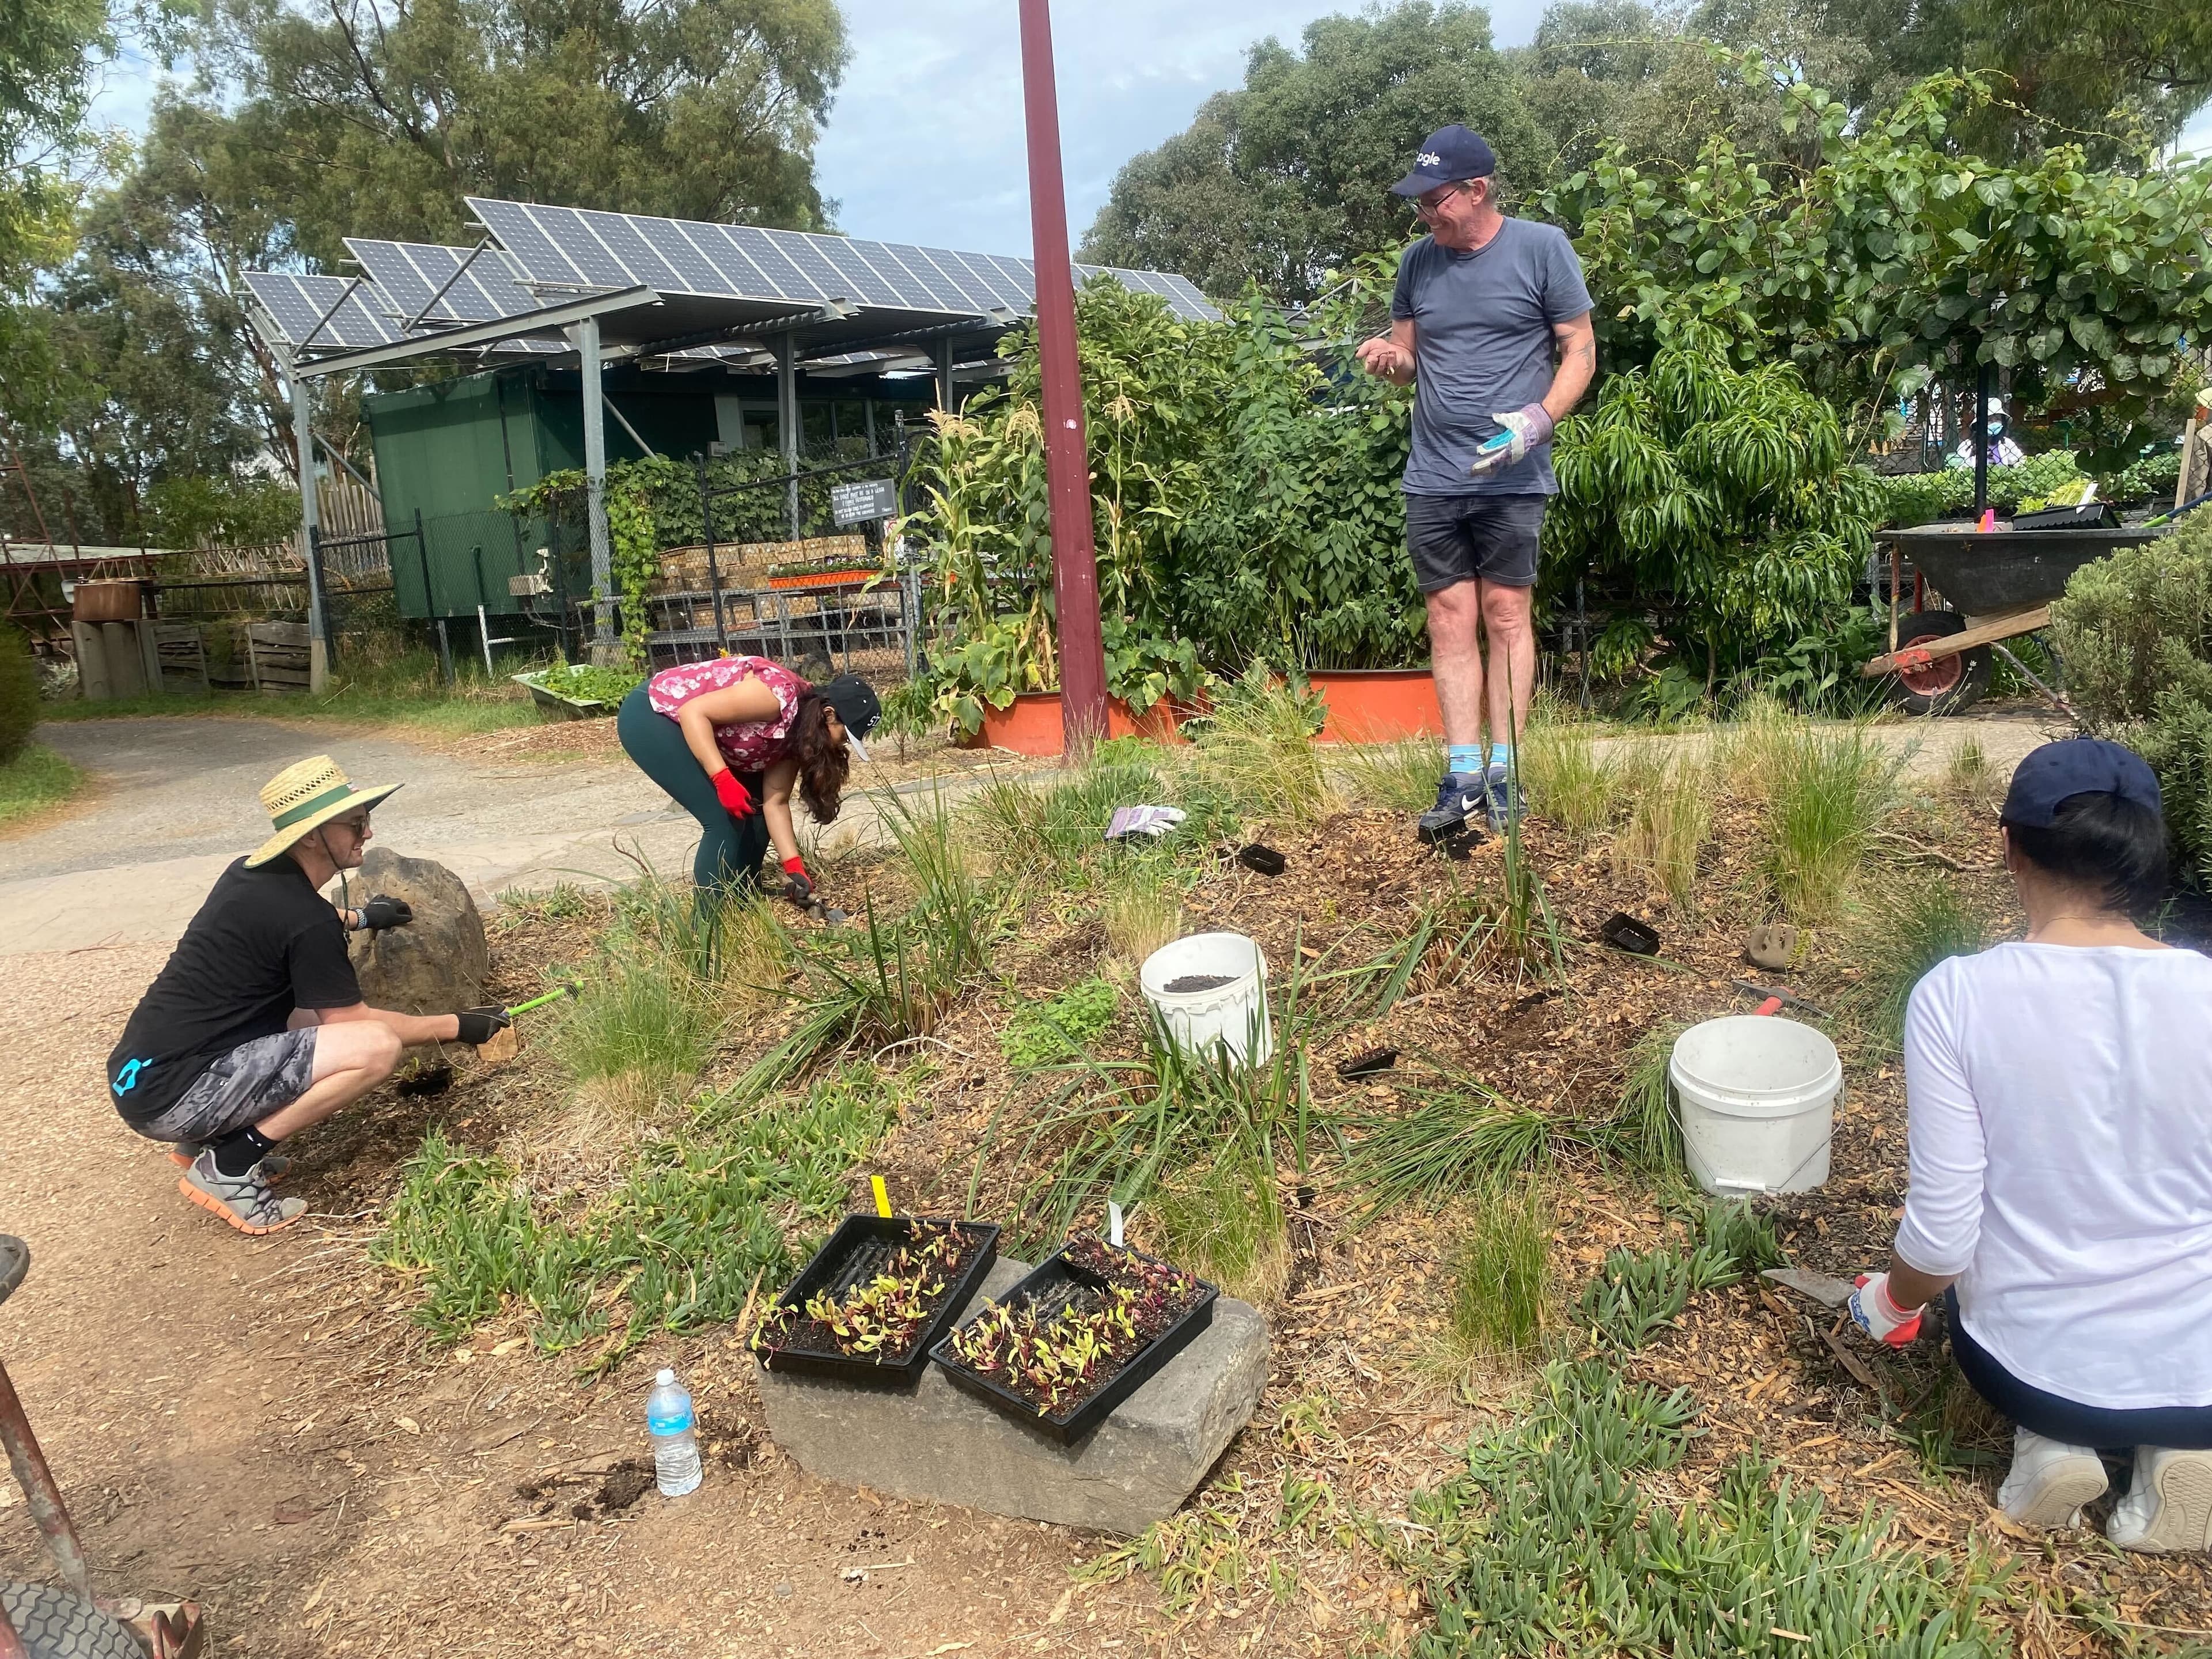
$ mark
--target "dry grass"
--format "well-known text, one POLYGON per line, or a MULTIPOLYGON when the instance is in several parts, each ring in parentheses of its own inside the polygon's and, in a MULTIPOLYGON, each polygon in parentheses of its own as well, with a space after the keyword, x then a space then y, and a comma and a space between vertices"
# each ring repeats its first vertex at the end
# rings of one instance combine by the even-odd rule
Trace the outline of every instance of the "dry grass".
POLYGON ((1170 864, 1164 858, 1133 860, 1108 882, 1100 901, 1100 915, 1109 950, 1115 957, 1133 966, 1182 934, 1183 892, 1170 864))
POLYGON ((1566 722, 1540 721, 1530 724, 1516 757, 1533 811, 1576 834, 1590 834, 1607 827, 1614 817, 1622 795, 1623 780, 1619 769, 1596 754, 1595 736, 1589 726, 1566 722))
POLYGON ((1656 884, 1677 908, 1692 908, 1700 858, 1711 831, 1713 780, 1707 756, 1690 749, 1669 757, 1647 748, 1621 767, 1623 791, 1629 799, 1629 816, 1613 843, 1614 868, 1622 877, 1638 872, 1656 884))

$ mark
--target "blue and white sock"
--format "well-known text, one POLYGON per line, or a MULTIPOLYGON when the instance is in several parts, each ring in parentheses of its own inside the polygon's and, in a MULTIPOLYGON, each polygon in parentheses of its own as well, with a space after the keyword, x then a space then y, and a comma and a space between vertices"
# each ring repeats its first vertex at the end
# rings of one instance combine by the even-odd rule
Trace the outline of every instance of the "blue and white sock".
POLYGON ((1484 747, 1480 743, 1463 744, 1452 744, 1448 746, 1447 770, 1450 775, 1459 777, 1480 777, 1485 772, 1484 747))
POLYGON ((1490 748, 1489 766, 1492 771, 1511 775, 1513 763, 1513 746, 1509 744, 1492 744, 1490 748))

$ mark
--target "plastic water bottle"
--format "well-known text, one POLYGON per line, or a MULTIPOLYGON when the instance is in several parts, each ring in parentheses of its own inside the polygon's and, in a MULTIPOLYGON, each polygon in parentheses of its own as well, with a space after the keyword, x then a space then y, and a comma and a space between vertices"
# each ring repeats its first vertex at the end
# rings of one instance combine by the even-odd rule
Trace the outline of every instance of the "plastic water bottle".
POLYGON ((647 1405, 648 1430, 653 1437, 658 1489, 664 1497, 680 1497, 696 1490, 702 1480, 702 1466, 696 1431, 693 1403, 690 1394, 679 1385, 672 1368, 659 1370, 647 1405))

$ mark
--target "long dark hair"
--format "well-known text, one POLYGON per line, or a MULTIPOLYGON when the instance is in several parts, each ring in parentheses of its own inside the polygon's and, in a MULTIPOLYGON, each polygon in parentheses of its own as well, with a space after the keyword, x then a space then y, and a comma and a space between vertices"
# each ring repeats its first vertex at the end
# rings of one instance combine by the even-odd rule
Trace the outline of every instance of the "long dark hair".
POLYGON ((821 823, 834 822, 840 810, 841 794, 849 775, 850 758, 846 744, 830 735, 828 726, 832 709, 819 690, 809 685, 801 691, 789 736, 789 755, 798 764, 799 792, 811 816, 821 823))
POLYGON ((2048 828, 2008 823, 2007 833, 2014 849, 2044 872, 2098 893, 2108 909, 2140 914, 2155 907, 2165 896, 2168 876, 2166 827, 2159 811, 2111 793, 2084 792, 2061 801, 2048 828))

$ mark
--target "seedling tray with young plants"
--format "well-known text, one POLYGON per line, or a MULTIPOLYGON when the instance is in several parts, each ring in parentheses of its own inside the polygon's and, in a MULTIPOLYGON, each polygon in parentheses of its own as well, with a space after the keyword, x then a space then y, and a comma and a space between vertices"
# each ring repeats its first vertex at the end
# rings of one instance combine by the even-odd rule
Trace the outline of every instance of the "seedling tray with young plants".
POLYGON ((750 1343, 763 1368, 780 1372, 806 1374, 869 1386, 910 1389, 917 1383, 933 1346, 981 1285, 995 1260, 1000 1228, 994 1223, 856 1214, 848 1216, 761 1320, 750 1343))
POLYGON ((1169 1264, 1080 1233, 984 1310, 934 1346, 931 1354, 956 1383, 1062 1444, 1082 1439, 1210 1324, 1218 1289, 1169 1264))

